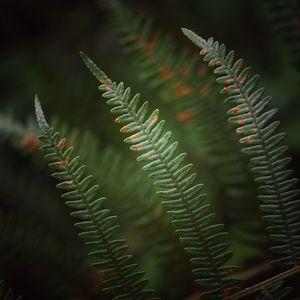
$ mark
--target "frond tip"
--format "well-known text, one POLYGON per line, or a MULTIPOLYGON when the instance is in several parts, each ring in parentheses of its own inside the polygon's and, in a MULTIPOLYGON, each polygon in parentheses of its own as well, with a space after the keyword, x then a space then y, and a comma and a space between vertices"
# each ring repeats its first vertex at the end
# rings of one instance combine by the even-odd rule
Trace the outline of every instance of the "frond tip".
POLYGON ((192 31, 188 29, 184 28, 181 28, 181 29, 184 34, 185 35, 197 46, 201 48, 204 48, 205 46, 206 41, 201 37, 197 35, 192 31))
POLYGON ((44 133, 48 131, 49 131, 49 126, 44 115, 44 113, 42 109, 41 104, 39 100, 38 96, 36 93, 34 101, 35 105, 35 111, 38 124, 42 132, 44 133))
POLYGON ((83 61, 88 68, 97 79, 104 84, 109 84, 113 83, 111 81, 101 69, 83 52, 80 52, 80 55, 83 61))

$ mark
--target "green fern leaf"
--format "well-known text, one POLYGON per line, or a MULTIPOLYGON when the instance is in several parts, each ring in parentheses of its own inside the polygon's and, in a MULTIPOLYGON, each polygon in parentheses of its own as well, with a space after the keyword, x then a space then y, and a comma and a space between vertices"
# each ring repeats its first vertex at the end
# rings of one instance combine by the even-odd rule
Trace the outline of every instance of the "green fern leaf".
POLYGON ((80 230, 79 236, 83 238, 91 249, 90 255, 94 257, 95 261, 93 264, 100 273, 107 277, 103 282, 106 287, 102 290, 116 295, 116 299, 158 299, 153 297, 153 291, 146 290, 147 280, 143 279, 144 273, 137 270, 138 266, 131 262, 131 256, 126 253, 128 248, 124 240, 117 240, 112 237, 119 226, 116 222, 116 216, 112 215, 108 209, 103 208, 103 201, 106 199, 97 197, 98 186, 92 184, 93 176, 85 176, 85 166, 81 164, 78 156, 72 158, 73 147, 65 149, 65 139, 61 137, 59 133, 50 128, 44 116, 39 100, 36 95, 35 102, 35 106, 38 123, 43 134, 40 138, 42 143, 41 149, 45 151, 45 157, 50 161, 49 166, 57 171, 52 175, 61 181, 56 188, 63 190, 62 198, 67 199, 66 204, 74 209, 71 215, 80 220, 74 224, 80 230))
POLYGON ((125 88, 123 83, 118 84, 110 80, 85 54, 81 53, 82 59, 90 70, 101 83, 99 89, 104 92, 103 96, 108 104, 112 106, 111 112, 117 115, 116 122, 124 125, 120 131, 131 135, 124 141, 131 144, 130 149, 135 152, 139 153, 137 160, 144 163, 143 170, 148 171, 158 190, 158 194, 164 199, 163 203, 171 216, 180 238, 186 245, 186 251, 192 255, 191 261, 200 266, 193 270, 198 284, 210 287, 210 291, 204 294, 212 296, 216 299, 223 299, 224 295, 228 295, 237 290, 240 281, 224 277, 235 267, 223 266, 233 254, 227 251, 229 245, 224 240, 226 233, 222 231, 222 225, 214 223, 214 214, 209 212, 209 205, 205 203, 205 195, 201 194, 202 184, 195 184, 196 174, 191 174, 192 164, 184 165, 185 153, 176 154, 177 142, 171 143, 171 131, 164 132, 164 120, 158 121, 159 110, 154 110, 148 117, 148 105, 146 101, 139 107, 140 95, 131 96, 130 88, 125 88))
POLYGON ((242 68, 243 61, 239 59, 235 63, 233 50, 226 54, 225 44, 220 44, 212 38, 205 40, 186 28, 182 32, 194 43, 202 49, 200 53, 209 66, 215 67, 214 73, 218 75, 217 81, 225 86, 221 92, 231 95, 226 101, 234 106, 229 112, 231 116, 228 121, 239 126, 235 131, 243 137, 239 140, 243 147, 243 152, 251 155, 252 170, 255 175, 261 191, 259 197, 262 202, 261 209, 264 213, 264 218, 268 223, 267 230, 273 243, 271 250, 274 255, 273 263, 283 266, 298 265, 300 260, 300 209, 299 190, 294 188, 299 179, 291 178, 292 171, 285 167, 291 159, 284 156, 287 147, 279 145, 284 138, 286 134, 276 132, 279 122, 272 121, 277 109, 268 109, 271 98, 264 96, 264 88, 257 89, 258 76, 249 76, 250 68, 242 68))
POLYGON ((88 132, 73 127, 71 128, 56 119, 51 122, 52 126, 59 129, 63 136, 68 136, 68 140, 73 142, 75 154, 80 156, 81 160, 85 162, 87 166, 87 173, 93 174, 96 182, 101 182, 101 187, 102 191, 109 199, 109 208, 118 215, 119 221, 122 225, 122 231, 128 233, 138 231, 139 247, 141 253, 146 252, 147 254, 155 257, 155 265, 152 266, 155 278, 160 278, 158 286, 152 286, 165 298, 170 298, 170 295, 177 295, 177 298, 183 297, 193 285, 193 280, 191 274, 189 273, 190 265, 187 255, 183 247, 174 231, 172 226, 159 198, 156 194, 152 183, 141 170, 137 170, 135 162, 127 159, 119 150, 110 145, 104 148, 99 145, 97 137, 88 132), (116 186, 116 178, 123 183, 116 186))

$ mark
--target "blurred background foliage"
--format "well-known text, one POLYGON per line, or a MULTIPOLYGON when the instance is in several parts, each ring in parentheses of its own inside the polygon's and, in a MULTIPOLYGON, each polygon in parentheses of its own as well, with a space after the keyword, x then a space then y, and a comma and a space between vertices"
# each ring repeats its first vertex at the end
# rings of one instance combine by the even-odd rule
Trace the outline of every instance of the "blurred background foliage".
MULTIPOLYGON (((79 51, 85 51, 114 80, 123 81, 150 102, 153 107, 159 107, 163 118, 169 120, 169 126, 181 143, 181 149, 187 152, 200 174, 201 181, 205 182, 210 201, 214 204, 218 217, 232 234, 232 247, 235 253, 234 262, 241 264, 243 270, 256 265, 264 266, 268 259, 263 231, 260 223, 259 212, 252 208, 247 216, 251 223, 243 233, 234 235, 235 222, 226 199, 230 198, 222 186, 222 180, 217 181, 216 169, 195 146, 199 147, 197 131, 171 107, 172 103, 162 99, 170 96, 154 89, 142 79, 140 70, 135 63, 135 56, 126 54, 105 7, 105 1, 56 0, 39 2, 33 0, 25 1, 5 1, 1 2, 0 21, 1 28, 0 67, 0 137, 1 141, 0 166, 0 232, 0 278, 26 299, 98 299, 102 280, 89 266, 83 244, 78 238, 66 208, 55 189, 55 181, 50 178, 37 150, 37 132, 33 114, 33 95, 38 92, 47 114, 58 127, 70 137, 69 142, 78 146, 78 152, 94 174, 108 199, 107 204, 119 217, 122 226, 122 235, 127 237, 132 252, 136 254, 152 285, 167 299, 177 299, 197 297, 198 291, 188 274, 189 264, 147 177, 136 166, 133 155, 127 150, 107 108, 100 98, 93 79, 79 58, 79 51), (181 131, 187 125, 187 131, 181 131)), ((201 0, 125 1, 121 2, 141 16, 152 19, 153 27, 170 36, 179 47, 190 49, 197 58, 197 51, 181 34, 180 27, 190 28, 205 37, 214 36, 216 40, 222 41, 258 73, 269 94, 273 97, 273 105, 280 108, 278 117, 282 124, 282 129, 288 133, 287 141, 293 161, 292 166, 298 176, 300 175, 300 144, 299 133, 300 125, 299 82, 300 56, 298 51, 300 23, 298 1, 273 1, 201 0), (282 18, 280 12, 286 12, 282 18)), ((239 212, 250 210, 245 200, 239 207, 239 212)), ((253 275, 242 274, 249 282, 253 282, 253 275)), ((256 196, 248 192, 249 201, 256 196)), ((261 267, 263 272, 271 272, 267 268, 261 267)))

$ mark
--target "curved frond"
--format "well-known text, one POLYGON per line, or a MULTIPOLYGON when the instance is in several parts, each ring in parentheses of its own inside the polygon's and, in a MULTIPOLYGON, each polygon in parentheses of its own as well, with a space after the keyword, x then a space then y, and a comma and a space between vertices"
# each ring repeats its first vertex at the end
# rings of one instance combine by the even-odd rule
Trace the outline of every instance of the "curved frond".
MULTIPOLYGON (((101 190, 109 199, 109 208, 118 215, 123 231, 138 233, 137 238, 141 240, 135 247, 141 246, 140 251, 154 256, 157 264, 155 270, 160 278, 160 285, 165 293, 171 293, 180 297, 180 295, 186 293, 187 289, 193 285, 193 281, 188 271, 190 271, 190 264, 187 256, 170 223, 168 218, 159 198, 156 194, 152 183, 141 170, 137 170, 135 162, 127 159, 120 151, 112 146, 101 148, 97 138, 88 132, 72 127, 72 130, 63 122, 54 121, 50 123, 71 141, 74 147, 75 155, 79 155, 82 161, 86 162, 87 168, 87 172, 93 174, 96 182, 101 182, 101 190), (122 184, 116 184, 117 177, 122 184)), ((158 290, 158 286, 154 289, 158 290)))
POLYGON ((65 147, 66 139, 61 137, 59 133, 50 128, 45 118, 39 102, 36 96, 35 105, 37 118, 42 134, 40 138, 42 142, 41 149, 46 153, 45 157, 50 161, 49 166, 57 171, 52 175, 61 181, 56 187, 64 191, 62 197, 67 200, 65 203, 73 209, 71 215, 80 220, 74 224, 80 231, 79 235, 83 238, 91 249, 90 255, 96 259, 93 265, 96 269, 106 277, 103 281, 105 286, 104 291, 117 295, 114 299, 153 299, 153 291, 144 289, 148 282, 144 278, 144 272, 137 271, 138 265, 132 262, 131 256, 127 254, 127 246, 125 240, 115 239, 113 237, 119 226, 116 221, 116 216, 112 215, 109 210, 104 208, 103 205, 105 198, 97 196, 98 186, 93 184, 93 176, 89 175, 85 176, 85 166, 80 164, 79 156, 72 157, 73 147, 65 147))
POLYGON ((272 242, 271 250, 274 255, 273 263, 283 266, 298 265, 300 260, 300 209, 299 190, 294 187, 299 180, 291 177, 292 171, 286 167, 291 159, 285 156, 288 147, 279 145, 285 137, 285 133, 276 133, 280 122, 272 120, 278 109, 268 109, 272 97, 265 96, 265 88, 257 88, 259 75, 249 76, 250 68, 242 68, 243 63, 241 59, 234 61, 234 51, 227 52, 224 44, 220 44, 212 38, 206 40, 187 29, 183 29, 184 34, 195 44, 202 49, 200 53, 209 66, 215 67, 214 72, 218 77, 216 81, 224 85, 222 92, 231 95, 225 100, 233 106, 228 112, 230 116, 229 122, 237 125, 236 133, 242 136, 239 140, 243 147, 243 152, 251 156, 252 169, 260 188, 259 198, 263 203, 260 207, 264 214, 264 219, 268 224, 267 228, 272 242))
POLYGON ((150 173, 149 177, 154 180, 154 185, 159 189, 158 193, 163 199, 163 203, 171 217, 182 242, 186 245, 186 251, 192 256, 191 261, 198 266, 193 271, 199 284, 210 288, 209 292, 203 293, 220 300, 238 289, 239 280, 225 277, 236 267, 225 265, 232 255, 228 250, 229 245, 224 239, 226 233, 222 231, 223 225, 214 223, 214 214, 210 212, 210 205, 205 203, 205 196, 201 193, 203 185, 195 183, 197 174, 191 172, 192 164, 184 164, 186 153, 176 154, 177 142, 171 143, 171 132, 164 132, 164 120, 159 121, 159 111, 156 109, 148 116, 148 101, 139 106, 140 95, 138 94, 132 97, 130 88, 125 88, 123 83, 117 84, 109 79, 85 54, 81 53, 82 59, 93 74, 101 83, 99 88, 103 93, 106 103, 112 106, 111 112, 117 115, 115 122, 124 125, 120 131, 131 135, 125 139, 125 142, 131 144, 130 149, 139 154, 137 160, 145 165, 141 168, 150 173))
MULTIPOLYGON (((163 291, 179 296, 185 294, 189 288, 193 285, 193 281, 189 273, 190 265, 188 258, 172 227, 151 182, 142 171, 137 170, 135 162, 127 159, 119 150, 112 146, 102 147, 101 141, 88 130, 83 130, 74 126, 70 127, 67 123, 55 117, 49 121, 63 136, 68 136, 65 147, 74 147, 74 155, 80 157, 85 162, 88 174, 93 174, 95 182, 101 182, 101 190, 110 200, 105 204, 113 213, 118 215, 119 222, 122 226, 122 233, 137 234, 134 249, 140 253, 146 251, 148 255, 155 257, 155 263, 154 271, 157 277, 161 278, 159 285, 156 290, 163 287, 163 291), (123 183, 116 186, 116 178, 123 183)), ((39 219, 41 224, 47 223, 47 227, 54 225, 54 229, 65 239, 65 233, 63 229, 68 228, 65 223, 61 223, 59 218, 60 214, 65 221, 65 213, 58 209, 54 212, 51 205, 55 204, 53 197, 49 192, 42 194, 45 189, 40 176, 34 179, 28 178, 18 170, 18 175, 11 173, 11 169, 5 170, 2 177, 1 186, 3 190, 13 194, 14 198, 22 199, 17 207, 29 209, 29 213, 39 219), (26 190, 26 201, 24 201, 24 190, 26 190), (44 201, 47 197, 47 202, 41 204, 40 200, 44 201), (53 214, 57 215, 53 222, 53 214), (10 182, 14 184, 13 189, 10 182)), ((30 135, 37 146, 39 133, 38 126, 26 126, 11 116, 8 123, 6 117, 0 115, 0 138, 2 134, 5 138, 8 131, 12 145, 19 145, 19 140, 26 141, 30 127, 30 135), (6 124, 2 128, 1 124, 6 124)), ((37 157, 33 162, 39 166, 45 165, 44 158, 37 157)), ((62 283, 61 278, 55 278, 56 282, 62 283)), ((75 261, 72 256, 65 254, 69 259, 75 261)), ((62 260, 66 260, 65 256, 61 256, 62 260)), ((164 299, 170 295, 163 295, 164 299)), ((18 241, 18 238, 12 240, 18 241)))

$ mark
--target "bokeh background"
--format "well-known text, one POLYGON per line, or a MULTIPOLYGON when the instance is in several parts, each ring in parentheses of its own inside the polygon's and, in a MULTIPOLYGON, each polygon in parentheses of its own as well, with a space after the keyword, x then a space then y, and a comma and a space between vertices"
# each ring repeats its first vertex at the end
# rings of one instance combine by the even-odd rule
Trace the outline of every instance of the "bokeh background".
MULTIPOLYGON (((150 100, 152 106, 161 108, 163 118, 168 119, 170 127, 180 140, 180 125, 168 102, 164 102, 156 91, 141 78, 140 69, 136 67, 135 56, 126 54, 105 5, 105 1, 54 0, 34 1, 10 1, 2 0, 0 8, 0 138, 1 142, 0 155, 0 278, 26 299, 97 299, 101 285, 101 277, 90 268, 85 258, 85 249, 78 237, 62 201, 37 149, 37 131, 34 119, 33 98, 38 92, 47 116, 74 137, 88 134, 82 150, 88 160, 90 152, 105 149, 106 165, 91 161, 96 172, 103 167, 102 174, 111 170, 111 175, 103 181, 104 190, 112 200, 108 205, 120 218, 123 228, 120 233, 129 239, 131 251, 135 253, 151 281, 151 286, 157 289, 168 299, 179 299, 198 296, 198 290, 191 283, 190 278, 184 278, 184 288, 172 292, 172 282, 167 284, 159 265, 160 252, 148 250, 149 238, 147 242, 141 238, 136 226, 118 205, 117 199, 122 196, 125 200, 132 197, 153 198, 153 192, 146 176, 135 168, 134 157, 123 144, 122 137, 116 128, 111 116, 97 89, 97 83, 81 61, 78 51, 85 51, 113 80, 123 81, 146 99, 150 100), (128 173, 132 175, 131 187, 136 186, 136 191, 121 189, 124 180, 128 180, 128 173), (118 168, 123 168, 122 163, 128 160, 133 163, 123 175, 118 173, 118 168)), ((188 49, 196 57, 198 50, 182 34, 180 28, 187 27, 207 38, 211 36, 224 43, 253 68, 253 72, 261 74, 261 83, 273 98, 273 107, 279 107, 277 118, 281 120, 282 130, 288 133, 286 141, 293 161, 291 165, 298 177, 300 176, 300 105, 299 101, 300 35, 299 1, 279 1, 197 0, 130 1, 122 0, 123 4, 136 14, 153 20, 153 28, 171 36, 178 47, 188 49)), ((237 260, 245 269, 264 264, 269 256, 257 246, 248 253, 246 249, 235 248, 239 255, 237 260)), ((212 199, 217 196, 214 170, 207 168, 204 178, 212 199)), ((182 149, 189 153, 199 172, 202 171, 199 157, 183 142, 182 149)), ((225 203, 219 200, 214 203, 216 211, 221 212, 225 203)), ((220 219, 226 224, 231 221, 220 212, 220 219)), ((251 282, 261 277, 257 276, 246 279, 251 282)), ((149 233, 147 228, 146 238, 157 232, 149 233)), ((189 139, 198 139, 195 134, 189 139)), ((100 300, 106 297, 100 293, 100 300)), ((263 268, 263 272, 273 272, 263 268)))

